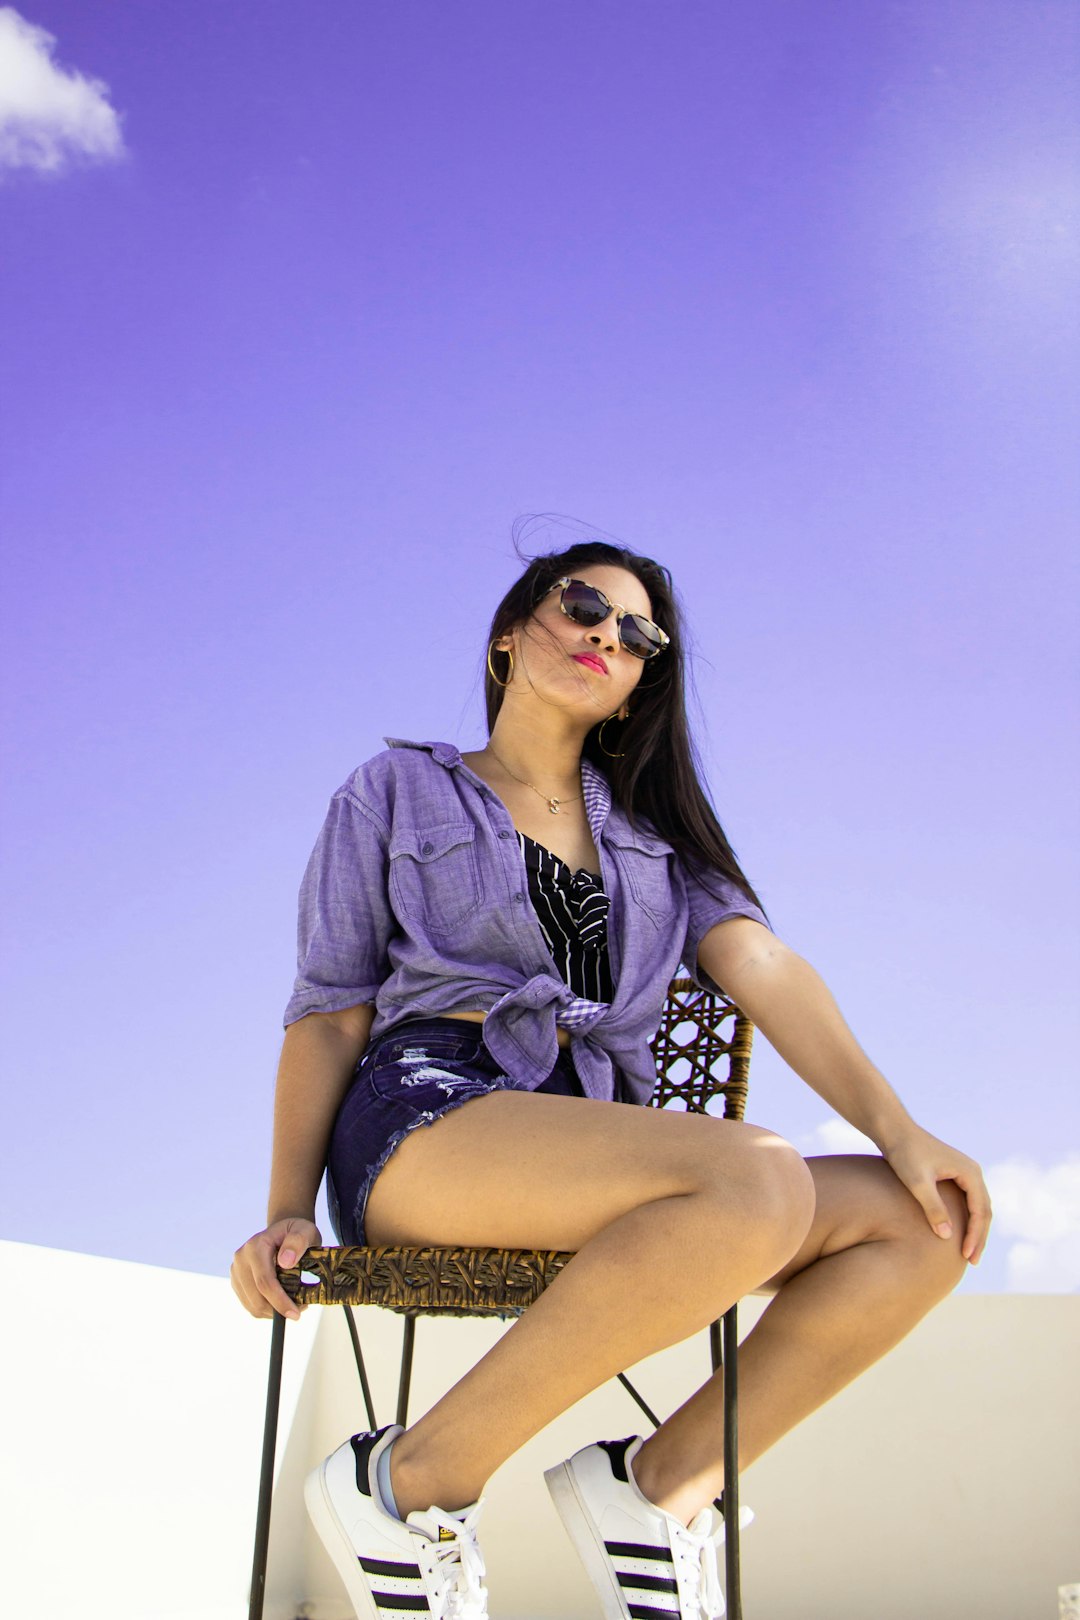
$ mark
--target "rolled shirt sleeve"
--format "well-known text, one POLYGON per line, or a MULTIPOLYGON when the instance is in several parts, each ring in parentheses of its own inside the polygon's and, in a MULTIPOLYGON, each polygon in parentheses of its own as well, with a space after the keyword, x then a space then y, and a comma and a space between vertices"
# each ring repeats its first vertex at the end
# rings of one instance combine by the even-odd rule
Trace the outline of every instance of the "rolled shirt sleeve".
POLYGON ((750 917, 775 933, 762 910, 751 901, 735 883, 718 869, 710 868, 704 878, 695 875, 687 864, 681 863, 688 902, 688 922, 681 962, 700 989, 725 994, 722 990, 698 964, 698 951, 702 940, 714 925, 734 916, 750 917))
POLYGON ((311 1012, 336 1012, 361 1003, 374 1003, 378 991, 392 973, 387 947, 396 925, 388 900, 388 831, 378 815, 345 788, 334 793, 299 889, 297 933, 297 977, 283 1017, 284 1028, 311 1012))

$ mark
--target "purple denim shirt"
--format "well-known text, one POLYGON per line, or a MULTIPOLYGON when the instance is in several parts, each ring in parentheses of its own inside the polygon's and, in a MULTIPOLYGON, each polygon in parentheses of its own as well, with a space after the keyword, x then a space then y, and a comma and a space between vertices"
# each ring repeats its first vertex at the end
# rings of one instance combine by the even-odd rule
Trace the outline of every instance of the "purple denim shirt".
POLYGON ((549 1075, 557 1059, 557 1020, 571 1027, 571 1055, 587 1097, 648 1104, 657 1078, 649 1044, 657 1030, 670 981, 682 963, 701 988, 718 988, 696 964, 699 943, 714 923, 742 914, 769 926, 763 913, 716 870, 709 875, 719 898, 694 879, 669 844, 640 820, 636 831, 612 798, 606 778, 587 758, 581 764, 585 803, 610 905, 607 936, 615 991, 611 1004, 581 1004, 558 974, 528 896, 527 878, 513 821, 501 798, 465 764, 455 744, 385 738, 390 747, 359 766, 334 794, 299 888, 298 974, 282 1020, 285 1027, 312 1012, 336 1012, 364 1002, 376 1005, 372 1041, 404 1018, 475 1008, 487 1012, 481 1035, 492 1057, 520 1089, 534 1089, 549 1075))

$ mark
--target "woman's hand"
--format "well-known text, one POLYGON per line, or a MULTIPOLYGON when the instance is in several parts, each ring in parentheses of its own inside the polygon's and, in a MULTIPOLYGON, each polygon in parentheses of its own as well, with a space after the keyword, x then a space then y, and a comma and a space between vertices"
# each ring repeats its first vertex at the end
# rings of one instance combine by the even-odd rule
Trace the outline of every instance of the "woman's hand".
POLYGON ((900 1135, 880 1144, 881 1152, 896 1174, 921 1205, 932 1228, 943 1238, 951 1237, 950 1214, 939 1193, 937 1183, 944 1180, 954 1180, 965 1195, 968 1209, 968 1221, 962 1245, 962 1255, 971 1264, 977 1264, 984 1250, 992 1216, 990 1199, 980 1167, 974 1160, 912 1123, 900 1135))
POLYGON ((308 1248, 321 1246, 321 1236, 315 1222, 303 1217, 285 1217, 274 1222, 266 1229, 252 1236, 235 1252, 230 1273, 233 1290, 248 1311, 257 1318, 270 1318, 275 1310, 294 1320, 299 1319, 301 1308, 286 1294, 276 1275, 275 1264, 284 1269, 292 1268, 308 1248))

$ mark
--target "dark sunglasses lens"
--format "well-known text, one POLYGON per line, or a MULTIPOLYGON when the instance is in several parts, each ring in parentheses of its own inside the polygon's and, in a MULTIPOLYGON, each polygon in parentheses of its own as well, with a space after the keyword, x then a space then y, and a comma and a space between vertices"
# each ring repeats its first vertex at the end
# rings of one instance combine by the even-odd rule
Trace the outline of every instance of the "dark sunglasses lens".
POLYGON ((587 626, 592 626, 603 621, 610 611, 610 607, 605 603, 594 588, 580 582, 571 582, 562 592, 562 603, 566 612, 575 622, 587 626))
MULTIPOLYGON (((574 622, 590 627, 602 622, 611 613, 611 606, 597 589, 579 581, 573 581, 563 589, 561 600, 565 611, 574 622)), ((656 626, 640 615, 625 614, 620 622, 620 635, 622 643, 628 652, 642 658, 653 657, 662 650, 662 642, 656 626)))
POLYGON ((656 655, 661 649, 662 644, 656 628, 651 622, 637 615, 627 615, 621 620, 620 631, 623 644, 629 652, 639 657, 648 658, 656 655))

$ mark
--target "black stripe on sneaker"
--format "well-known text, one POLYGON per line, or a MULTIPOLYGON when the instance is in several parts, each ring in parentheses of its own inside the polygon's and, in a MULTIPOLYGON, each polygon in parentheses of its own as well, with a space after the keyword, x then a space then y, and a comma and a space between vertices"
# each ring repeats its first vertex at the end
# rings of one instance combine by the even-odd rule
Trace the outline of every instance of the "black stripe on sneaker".
POLYGON ((671 1594, 677 1594, 677 1583, 675 1579, 638 1574, 626 1573, 616 1570, 617 1577, 621 1586, 646 1591, 664 1592, 671 1594))
POLYGON ((605 1540, 605 1546, 612 1557, 620 1556, 630 1558, 674 1564, 674 1559, 670 1548, 636 1543, 605 1540))
POLYGON ((366 1574, 401 1579, 421 1579, 418 1564, 372 1558, 359 1555, 358 1561, 366 1574))
POLYGON ((597 1443, 608 1455, 613 1474, 618 1479, 624 1483, 629 1483, 625 1452, 636 1436, 630 1436, 620 1440, 612 1441, 601 1440, 597 1443))
POLYGON ((680 1620, 681 1611, 677 1609, 660 1608, 650 1605, 645 1605, 628 1602, 627 1607, 628 1613, 632 1620, 680 1620))
POLYGON ((390 1425, 386 1425, 376 1431, 364 1432, 351 1436, 350 1441, 354 1455, 356 1468, 356 1483, 358 1491, 370 1500, 372 1496, 370 1484, 370 1460, 372 1451, 386 1433, 390 1425))
POLYGON ((415 1598, 404 1595, 373 1592, 372 1596, 380 1611, 389 1613, 404 1612, 431 1614, 427 1598, 421 1595, 415 1598))

